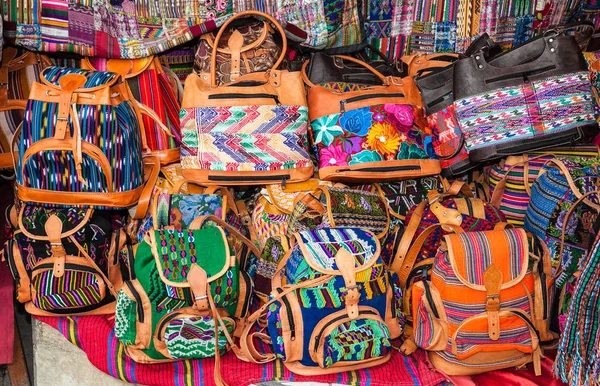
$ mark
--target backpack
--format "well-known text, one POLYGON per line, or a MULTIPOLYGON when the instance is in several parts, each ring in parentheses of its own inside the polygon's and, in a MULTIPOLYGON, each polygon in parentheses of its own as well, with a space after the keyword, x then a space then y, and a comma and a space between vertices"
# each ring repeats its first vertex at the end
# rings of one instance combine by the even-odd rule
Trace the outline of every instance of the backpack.
POLYGON ((169 78, 157 57, 150 56, 142 59, 120 59, 86 58, 82 60, 82 68, 93 70, 112 71, 120 73, 127 82, 133 97, 139 103, 135 104, 139 115, 138 119, 140 123, 143 150, 157 156, 163 165, 179 161, 180 152, 179 147, 181 140, 179 112, 180 104, 173 90, 169 78), (150 115, 152 112, 157 115, 153 119, 150 115), (155 122, 156 117, 162 125, 155 122))
POLYGON ((62 315, 82 315, 114 313, 116 296, 123 281, 127 276, 126 271, 122 271, 118 256, 119 246, 125 243, 125 237, 119 230, 124 221, 123 213, 79 208, 46 208, 42 206, 25 204, 20 207, 17 217, 14 206, 12 217, 16 217, 14 235, 4 246, 4 253, 16 285, 17 301, 25 303, 25 308, 30 314, 43 316, 62 315))
POLYGON ((18 155, 12 154, 16 159, 16 177, 19 199, 26 202, 40 203, 53 206, 63 206, 67 205, 100 209, 130 207, 137 203, 144 189, 144 175, 139 125, 133 101, 116 73, 84 70, 73 68, 48 67, 40 75, 41 83, 33 82, 22 127, 19 136, 18 155))
POLYGON ((137 363, 153 363, 186 359, 201 359, 221 355, 227 351, 232 336, 238 335, 236 328, 240 330, 252 301, 252 276, 255 271, 255 262, 258 251, 250 241, 218 217, 212 216, 202 216, 195 219, 186 229, 151 229, 142 242, 136 245, 129 245, 122 249, 121 256, 130 271, 131 280, 126 281, 117 298, 115 325, 115 335, 124 344, 127 354, 137 363))
POLYGON ((334 373, 365 368, 384 363, 390 358, 392 347, 391 340, 399 337, 402 331, 399 310, 393 299, 390 277, 380 256, 380 243, 373 233, 359 228, 337 228, 304 231, 293 234, 290 248, 282 260, 273 280, 273 290, 269 301, 249 317, 240 339, 242 357, 247 361, 262 363, 278 358, 282 360, 287 369, 295 373, 305 375, 334 373), (253 345, 253 337, 270 338, 275 354, 261 354, 253 345), (267 324, 266 333, 254 332, 253 324, 266 313, 267 324))
POLYGON ((446 235, 433 264, 431 279, 416 283, 412 289, 412 311, 414 318, 412 340, 406 340, 401 349, 408 354, 416 348, 413 344, 429 351, 429 357, 433 366, 449 375, 469 375, 533 363, 536 376, 541 374, 541 353, 540 342, 556 338, 548 329, 548 316, 551 281, 551 269, 548 251, 539 239, 529 237, 524 230, 515 228, 480 232, 462 232, 460 228, 455 233, 446 235))

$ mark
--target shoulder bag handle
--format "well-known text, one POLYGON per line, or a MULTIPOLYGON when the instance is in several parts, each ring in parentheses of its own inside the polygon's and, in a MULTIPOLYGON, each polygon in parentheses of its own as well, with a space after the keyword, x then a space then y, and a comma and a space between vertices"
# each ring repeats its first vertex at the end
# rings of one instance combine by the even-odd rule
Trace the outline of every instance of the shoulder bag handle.
POLYGON ((152 193, 156 184, 160 171, 160 160, 155 156, 149 155, 145 155, 143 159, 144 166, 150 167, 150 172, 146 181, 138 202, 133 219, 140 219, 144 218, 148 210, 152 193))
POLYGON ((287 38, 283 29, 279 22, 278 22, 272 17, 265 13, 256 11, 244 11, 236 14, 224 23, 219 30, 218 34, 215 38, 211 56, 210 79, 211 88, 217 88, 216 74, 218 44, 223 34, 231 23, 235 20, 246 17, 253 17, 267 20, 276 28, 280 35, 282 40, 282 47, 281 54, 273 66, 272 70, 276 70, 284 60, 287 52, 287 38))
MULTIPOLYGON (((334 57, 338 58, 358 64, 365 68, 371 72, 382 81, 383 84, 386 84, 388 78, 392 79, 391 83, 402 86, 401 78, 393 77, 387 77, 382 74, 373 67, 367 63, 359 59, 344 55, 334 55, 334 57)), ((316 85, 311 82, 306 72, 307 67, 311 59, 307 59, 302 65, 301 74, 304 81, 308 87, 315 87, 316 85)))
MULTIPOLYGON (((569 171, 565 165, 558 159, 554 159, 547 162, 546 161, 546 165, 550 164, 554 164, 561 172, 565 178, 570 188, 578 199, 583 199, 586 204, 595 210, 600 212, 600 205, 595 204, 585 198, 587 196, 581 193, 577 187, 569 171)), ((600 179, 600 176, 589 176, 592 178, 600 179)))

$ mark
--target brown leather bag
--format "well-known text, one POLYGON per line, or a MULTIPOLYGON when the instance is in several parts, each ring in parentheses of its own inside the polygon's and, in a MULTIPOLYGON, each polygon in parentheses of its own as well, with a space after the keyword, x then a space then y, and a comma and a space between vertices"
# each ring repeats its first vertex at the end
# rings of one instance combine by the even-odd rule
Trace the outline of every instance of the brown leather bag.
MULTIPOLYGON (((412 178, 440 174, 440 161, 429 158, 424 148, 425 138, 429 135, 427 126, 424 120, 421 97, 412 77, 401 78, 384 76, 368 64, 352 57, 344 56, 335 57, 361 65, 379 78, 381 85, 345 92, 336 91, 326 87, 314 84, 305 76, 305 83, 310 87, 308 92, 310 136, 319 160, 319 177, 324 180, 337 181, 345 183, 393 181, 402 178, 412 178)), ((309 62, 305 62, 303 69, 304 74, 309 62)))
MULTIPOLYGON (((181 160, 184 178, 210 185, 253 185, 305 181, 313 175, 314 168, 307 150, 307 120, 308 112, 304 88, 300 73, 277 69, 284 60, 287 44, 283 28, 274 18, 259 12, 240 12, 227 21, 217 35, 213 46, 209 71, 198 74, 193 73, 186 78, 181 118, 182 135, 181 160), (278 31, 282 39, 281 55, 273 65, 265 71, 248 73, 240 76, 232 83, 220 85, 217 80, 217 64, 219 43, 233 21, 246 17, 259 17, 270 22, 278 31)), ((243 47, 243 35, 233 32, 229 40, 230 47, 243 47)), ((233 57, 232 62, 233 70, 238 66, 240 58, 233 57)))

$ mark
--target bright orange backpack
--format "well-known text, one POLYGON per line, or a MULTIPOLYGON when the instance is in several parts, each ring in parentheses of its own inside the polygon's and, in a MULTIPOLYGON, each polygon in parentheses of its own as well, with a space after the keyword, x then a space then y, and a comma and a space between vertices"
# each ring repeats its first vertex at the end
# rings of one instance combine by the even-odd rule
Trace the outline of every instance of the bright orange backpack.
POLYGON ((521 367, 533 361, 536 376, 541 374, 541 342, 555 339, 548 329, 549 302, 551 283, 551 266, 547 248, 537 237, 529 235, 521 228, 476 232, 465 232, 457 228, 455 233, 446 235, 438 251, 433 267, 431 280, 416 283, 412 289, 412 311, 414 319, 412 337, 406 341, 401 350, 408 354, 416 348, 414 344, 429 351, 430 360, 434 366, 449 375, 470 375, 514 366, 521 367))

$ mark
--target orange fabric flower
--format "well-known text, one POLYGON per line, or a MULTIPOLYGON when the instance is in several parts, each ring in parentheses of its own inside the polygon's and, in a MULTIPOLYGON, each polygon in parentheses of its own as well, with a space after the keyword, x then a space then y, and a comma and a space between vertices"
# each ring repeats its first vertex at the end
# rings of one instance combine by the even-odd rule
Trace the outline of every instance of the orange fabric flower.
POLYGON ((381 123, 376 123, 372 126, 367 135, 367 146, 383 155, 392 154, 396 153, 402 141, 406 140, 405 134, 400 134, 391 124, 383 122, 381 123))

